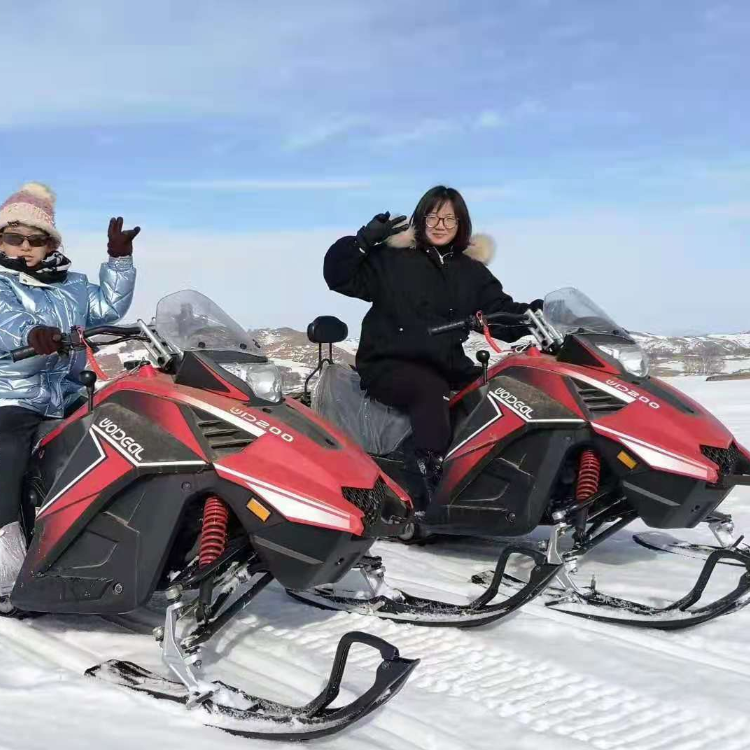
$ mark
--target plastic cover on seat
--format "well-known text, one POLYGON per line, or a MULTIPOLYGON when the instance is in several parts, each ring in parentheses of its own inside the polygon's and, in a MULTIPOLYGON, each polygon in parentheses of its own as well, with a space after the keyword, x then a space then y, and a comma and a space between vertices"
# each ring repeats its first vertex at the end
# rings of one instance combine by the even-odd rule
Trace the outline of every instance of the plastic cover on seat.
POLYGON ((386 406, 367 396, 360 386, 360 376, 354 369, 340 365, 332 364, 325 367, 313 390, 312 397, 313 410, 349 436, 368 453, 376 455, 386 455, 395 450, 411 431, 409 416, 393 408, 386 406))

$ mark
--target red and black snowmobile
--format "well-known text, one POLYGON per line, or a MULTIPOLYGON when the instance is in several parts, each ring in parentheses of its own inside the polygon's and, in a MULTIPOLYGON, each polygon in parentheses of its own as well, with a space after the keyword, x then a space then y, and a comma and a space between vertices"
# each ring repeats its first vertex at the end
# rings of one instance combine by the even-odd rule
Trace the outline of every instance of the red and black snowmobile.
MULTIPOLYGON (((401 658, 396 648, 375 636, 353 632, 341 638, 328 684, 320 695, 299 709, 256 697, 202 676, 199 649, 275 578, 285 587, 304 588, 335 582, 365 555, 376 537, 398 534, 411 514, 409 498, 364 452, 307 408, 282 397, 279 372, 247 333, 208 299, 194 292, 179 292, 160 301, 154 325, 108 326, 72 332, 65 345, 74 348, 139 340, 150 355, 96 391, 94 373, 85 370, 81 381, 88 387, 88 402, 65 420, 44 423, 26 481, 24 519, 31 546, 9 602, 17 613, 60 613, 107 616, 129 612, 144 605, 159 590, 169 602, 163 627, 154 632, 172 676, 170 680, 127 662, 111 661, 92 667, 86 674, 200 709, 205 723, 239 735, 276 740, 308 739, 340 731, 392 698, 405 683, 418 661, 401 658), (381 653, 372 687, 347 705, 333 709, 351 646, 364 643, 381 653)), ((33 349, 11 352, 15 360, 34 356, 33 349)))
MULTIPOLYGON (((525 326, 535 340, 520 345, 490 369, 488 351, 477 353, 484 370, 475 382, 451 399, 453 440, 445 459, 435 502, 405 536, 412 541, 436 534, 518 538, 541 526, 552 527, 543 548, 512 540, 504 555, 525 554, 535 563, 529 580, 507 604, 506 614, 518 608, 554 578, 558 580, 544 592, 549 606, 593 619, 673 630, 706 621, 750 603, 750 550, 730 538, 731 519, 716 510, 733 486, 750 484, 750 455, 718 420, 690 398, 649 374, 646 355, 630 336, 579 290, 564 289, 547 296, 543 313, 479 315, 430 329, 431 335, 453 335, 464 341, 470 329, 481 329, 492 344, 489 326, 501 337, 502 326, 525 326), (655 608, 577 587, 570 576, 581 556, 637 519, 658 529, 690 528, 704 522, 709 524, 722 545, 709 549, 704 569, 691 592, 670 606, 655 608), (741 578, 733 592, 706 606, 696 606, 718 562, 741 567, 741 578)), ((407 472, 410 444, 408 419, 364 396, 355 371, 332 363, 329 350, 313 395, 313 408, 356 439, 391 477, 411 492, 423 492, 421 476, 407 472)), ((341 608, 359 602, 360 610, 395 620, 405 619, 394 604, 399 594, 385 587, 383 566, 369 559, 348 577, 348 591, 342 594, 340 584, 292 594, 320 607, 341 608), (375 591, 369 602, 364 594, 352 595, 354 573, 365 580, 363 591, 375 591), (389 593, 385 604, 378 602, 377 591, 389 593)), ((311 324, 308 336, 322 347, 347 337, 346 324, 327 315, 311 324)), ((497 593, 503 566, 474 580, 490 585, 487 596, 497 593)), ((421 618, 421 624, 445 624, 437 614, 421 618)))

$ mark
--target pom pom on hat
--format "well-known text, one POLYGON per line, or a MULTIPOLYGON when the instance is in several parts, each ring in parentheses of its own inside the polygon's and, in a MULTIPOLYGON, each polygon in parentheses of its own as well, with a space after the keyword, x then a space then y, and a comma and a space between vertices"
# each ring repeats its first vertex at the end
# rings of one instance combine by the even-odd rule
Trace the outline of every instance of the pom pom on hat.
POLYGON ((57 196, 53 190, 48 186, 39 182, 27 182, 17 191, 20 193, 26 193, 48 203, 53 207, 55 206, 57 196))

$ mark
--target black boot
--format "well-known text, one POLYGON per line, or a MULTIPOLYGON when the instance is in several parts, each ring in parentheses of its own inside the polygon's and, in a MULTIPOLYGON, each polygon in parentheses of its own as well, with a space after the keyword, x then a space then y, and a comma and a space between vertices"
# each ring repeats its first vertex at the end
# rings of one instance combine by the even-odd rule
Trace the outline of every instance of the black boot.
POLYGON ((414 499, 415 510, 417 514, 423 514, 434 501, 438 487, 442 478, 443 464, 444 457, 440 453, 418 449, 415 452, 416 466, 421 476, 423 485, 423 491, 418 498, 414 499))

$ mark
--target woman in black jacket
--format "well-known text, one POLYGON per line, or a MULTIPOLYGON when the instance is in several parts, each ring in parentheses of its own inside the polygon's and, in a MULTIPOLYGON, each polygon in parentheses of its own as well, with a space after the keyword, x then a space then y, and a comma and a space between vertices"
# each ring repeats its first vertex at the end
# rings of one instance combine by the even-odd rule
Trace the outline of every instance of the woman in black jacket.
POLYGON ((341 238, 326 252, 324 274, 329 289, 373 303, 364 319, 356 362, 365 390, 378 401, 410 413, 417 469, 425 477, 427 492, 423 501, 428 503, 440 477, 443 457, 451 439, 448 403, 451 390, 458 390, 477 377, 477 369, 462 349, 468 334, 459 331, 431 337, 426 329, 480 312, 520 312, 541 307, 541 299, 530 304, 514 302, 486 266, 494 252, 490 237, 472 235, 472 225, 466 203, 457 190, 438 185, 427 192, 419 202, 409 223, 404 216, 391 219, 389 213, 377 215, 355 235, 341 238))

